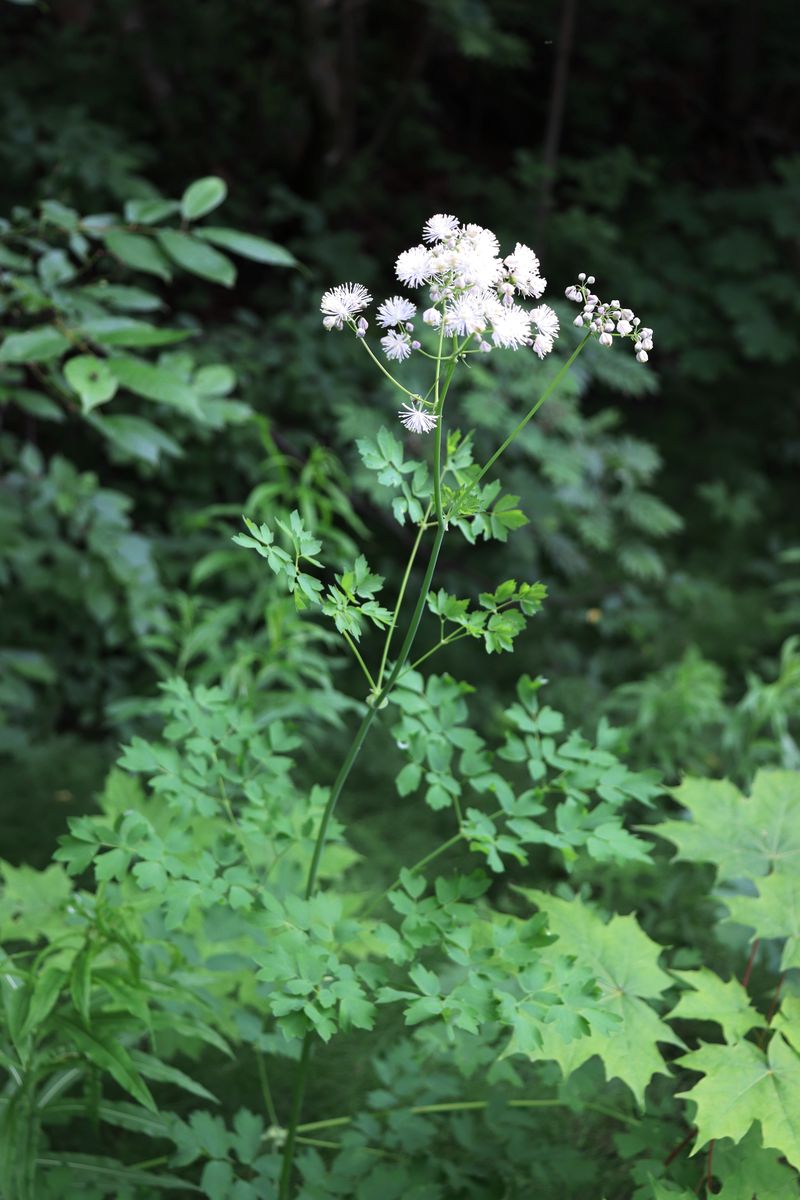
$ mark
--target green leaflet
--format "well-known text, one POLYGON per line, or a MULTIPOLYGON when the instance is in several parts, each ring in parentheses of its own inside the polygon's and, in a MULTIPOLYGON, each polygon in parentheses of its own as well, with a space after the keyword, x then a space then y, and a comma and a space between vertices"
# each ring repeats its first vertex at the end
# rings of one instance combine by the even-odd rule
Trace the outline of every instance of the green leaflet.
POLYGON ((188 221, 196 220, 206 215, 221 204, 227 196, 227 186, 224 180, 216 176, 209 176, 195 181, 186 188, 181 200, 181 215, 188 221))

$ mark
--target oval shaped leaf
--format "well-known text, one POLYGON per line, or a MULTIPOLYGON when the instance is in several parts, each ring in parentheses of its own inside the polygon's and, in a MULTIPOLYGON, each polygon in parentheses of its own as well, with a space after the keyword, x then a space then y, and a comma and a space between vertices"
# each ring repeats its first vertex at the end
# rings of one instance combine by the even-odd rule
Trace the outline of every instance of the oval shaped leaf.
POLYGON ((194 379, 194 387, 201 394, 205 396, 225 396, 233 390, 236 384, 236 375, 231 368, 223 364, 214 364, 200 368, 194 379))
POLYGON ((70 345, 68 339, 52 326, 44 326, 37 329, 10 335, 5 339, 0 347, 0 362, 15 363, 40 362, 59 357, 70 345))
POLYGON ((178 212, 181 207, 177 201, 158 198, 130 200, 126 202, 124 208, 125 220, 131 223, 150 225, 158 222, 178 212))
POLYGON ((172 277, 168 261, 152 239, 143 235, 117 230, 106 231, 103 235, 107 249, 123 263, 136 269, 154 274, 167 281, 172 277))
MULTIPOLYGON (((162 455, 181 457, 181 449, 175 441, 149 421, 132 415, 122 414, 116 416, 90 418, 96 429, 106 437, 123 453, 142 460, 152 465, 157 465, 162 455)), ((111 851, 99 860, 99 864, 104 863, 114 855, 123 852, 111 851)), ((120 865, 118 859, 114 866, 120 865)))
POLYGON ((260 263, 283 266, 298 266, 297 259, 285 248, 267 239, 254 235, 223 227, 204 227, 197 230, 197 236, 241 256, 260 263))
POLYGON ((222 178, 215 176, 209 176, 195 181, 186 189, 181 200, 181 213, 185 220, 195 220, 207 214, 223 202, 227 194, 227 186, 222 178))
POLYGON ((203 417, 194 391, 186 385, 180 375, 162 366, 157 366, 142 359, 131 357, 119 357, 108 360, 109 369, 122 386, 142 397, 170 405, 198 418, 203 417))
POLYGON ((64 366, 64 375, 69 385, 79 395, 84 413, 88 413, 94 408, 109 401, 117 391, 118 382, 105 361, 93 355, 79 355, 70 359, 64 366))
POLYGON ((236 274, 235 268, 229 259, 203 242, 187 234, 165 229, 157 231, 159 243, 169 256, 177 265, 194 274, 229 287, 235 282, 236 274))

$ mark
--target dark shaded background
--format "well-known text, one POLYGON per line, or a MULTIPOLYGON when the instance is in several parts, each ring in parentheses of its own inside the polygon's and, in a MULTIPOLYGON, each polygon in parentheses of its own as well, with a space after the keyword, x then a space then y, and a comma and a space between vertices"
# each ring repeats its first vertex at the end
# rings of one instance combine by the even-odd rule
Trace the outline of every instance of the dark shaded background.
MULTIPOLYGON (((228 180, 237 221, 292 243, 325 281, 340 263, 351 274, 364 256, 386 262, 414 238, 428 211, 450 209, 535 245, 552 280, 567 280, 585 263, 657 326, 659 375, 670 406, 652 423, 641 409, 634 416, 657 441, 674 435, 703 460, 733 424, 753 466, 783 475, 797 463, 796 390, 790 370, 796 312, 800 10, 787 0, 649 5, 459 0, 391 5, 346 0, 340 3, 94 3, 83 0, 42 10, 4 2, 0 200, 5 207, 48 193, 87 207, 131 192, 131 180, 143 174, 164 193, 180 192, 188 178, 216 172, 228 180)), ((261 312, 282 300, 257 292, 261 312)))

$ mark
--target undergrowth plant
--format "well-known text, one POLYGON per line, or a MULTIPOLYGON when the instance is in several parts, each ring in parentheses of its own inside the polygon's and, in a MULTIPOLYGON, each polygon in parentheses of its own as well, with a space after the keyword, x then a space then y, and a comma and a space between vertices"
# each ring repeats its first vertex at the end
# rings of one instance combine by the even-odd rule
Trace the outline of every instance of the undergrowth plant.
POLYGON ((231 255, 273 267, 296 267, 294 256, 270 240, 207 220, 225 201, 228 189, 223 179, 211 175, 190 183, 179 199, 162 198, 139 182, 146 195, 126 200, 122 212, 83 213, 53 198, 0 219, 0 531, 0 580, 5 615, 0 640, 0 752, 24 750, 28 741, 63 725, 96 728, 105 722, 107 705, 132 690, 167 658, 170 671, 186 669, 187 651, 181 640, 180 602, 170 582, 178 538, 167 557, 136 509, 159 504, 155 492, 192 445, 253 419, 251 408, 233 395, 238 381, 234 369, 194 348, 204 329, 193 311, 171 311, 174 302, 167 290, 177 276, 230 289, 237 278, 231 255))
POLYGON ((398 392, 406 443, 388 428, 359 442, 362 461, 389 493, 393 518, 414 531, 407 566, 391 594, 362 553, 330 572, 322 539, 298 511, 247 524, 235 543, 256 553, 309 623, 330 622, 364 682, 350 702, 360 719, 335 769, 318 759, 311 720, 318 695, 291 713, 258 706, 230 680, 218 687, 173 680, 163 690, 161 738, 133 738, 107 783, 99 815, 75 819, 47 873, 5 868, 0 923, 4 1012, 1 1181, 7 1200, 41 1200, 70 1193, 148 1198, 164 1191, 219 1200, 374 1198, 620 1197, 798 1195, 800 1062, 798 832, 800 778, 790 770, 760 772, 747 796, 726 782, 688 779, 666 800, 657 775, 625 764, 621 734, 602 720, 590 737, 567 725, 536 672, 522 673, 506 704, 481 712, 472 684, 429 669, 434 656, 468 639, 491 655, 514 652, 547 596, 536 580, 504 579, 464 596, 438 586, 437 567, 445 544, 461 559, 478 540, 505 539, 528 520, 496 475, 495 466, 567 375, 587 344, 630 340, 641 362, 652 350, 652 334, 620 302, 601 303, 584 274, 569 290, 583 338, 557 370, 546 369, 559 329, 534 252, 520 243, 504 258, 492 232, 438 213, 395 265, 401 284, 429 289, 425 309, 396 294, 377 306, 380 350, 371 344, 365 287, 347 283, 325 293, 321 309, 329 331, 346 331, 398 392), (668 951, 648 934, 634 913, 602 910, 579 880, 587 865, 646 873, 694 870, 707 906, 702 954, 690 941, 668 951), (542 390, 484 461, 453 418, 458 380, 482 356, 507 349, 542 361, 542 390), (347 799, 366 740, 379 742, 396 784, 377 801, 395 822, 396 862, 410 833, 422 834, 422 850, 381 878, 347 799), (339 1111, 320 1108, 324 1072, 334 1073, 339 1111), (663 841, 676 845, 683 868, 658 862, 663 841), (207 1067, 211 1055, 228 1094, 217 1096, 207 1067))

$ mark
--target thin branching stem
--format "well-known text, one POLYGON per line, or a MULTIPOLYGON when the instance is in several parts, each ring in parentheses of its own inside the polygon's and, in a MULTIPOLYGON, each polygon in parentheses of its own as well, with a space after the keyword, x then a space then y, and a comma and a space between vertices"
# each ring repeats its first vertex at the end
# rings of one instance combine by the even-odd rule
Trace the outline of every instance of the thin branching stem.
POLYGON ((580 354, 592 335, 588 332, 576 348, 544 390, 537 401, 481 469, 476 477, 470 481, 473 487, 483 478, 509 446, 524 429, 542 405, 554 391, 580 354))

